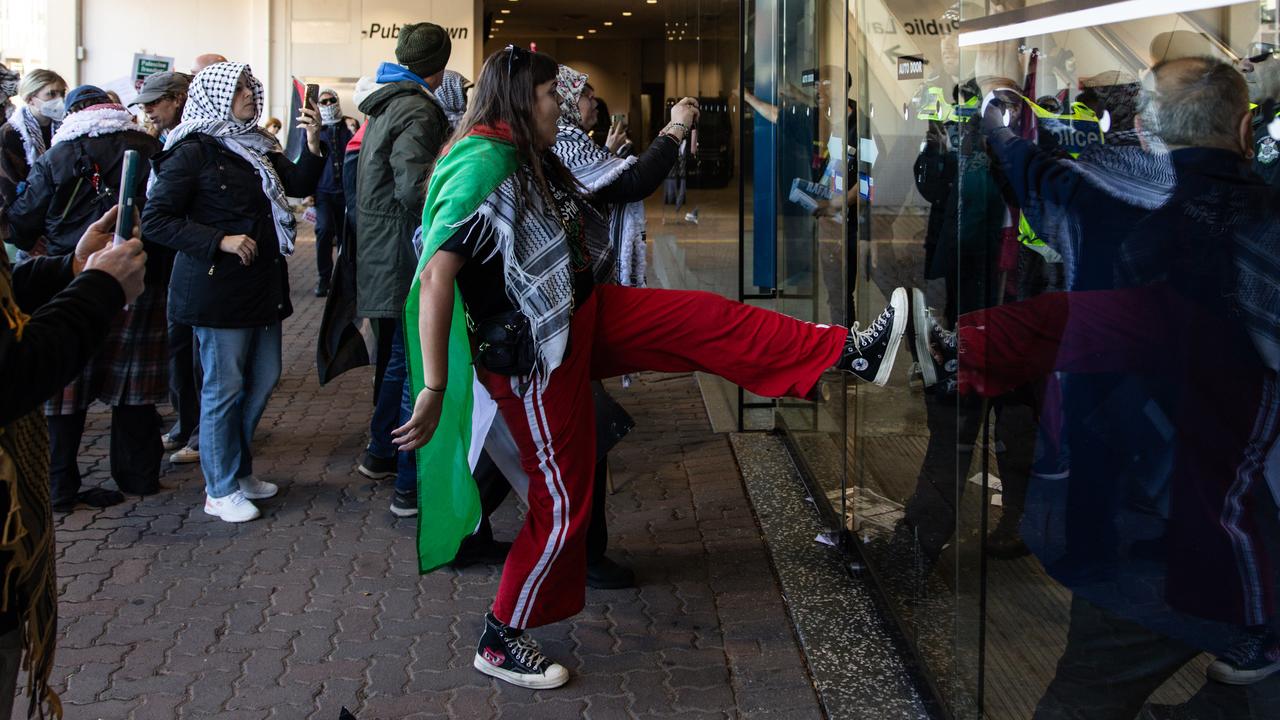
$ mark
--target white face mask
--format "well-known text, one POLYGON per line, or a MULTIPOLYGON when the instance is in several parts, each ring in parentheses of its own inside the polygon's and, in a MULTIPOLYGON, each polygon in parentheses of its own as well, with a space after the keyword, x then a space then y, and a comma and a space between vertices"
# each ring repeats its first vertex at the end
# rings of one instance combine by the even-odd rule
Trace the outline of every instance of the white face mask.
POLYGON ((43 116, 55 122, 61 122, 67 115, 64 98, 55 98, 50 100, 41 102, 35 110, 43 116))
POLYGON ((340 105, 334 104, 332 105, 323 105, 319 107, 323 124, 335 124, 342 118, 340 105))

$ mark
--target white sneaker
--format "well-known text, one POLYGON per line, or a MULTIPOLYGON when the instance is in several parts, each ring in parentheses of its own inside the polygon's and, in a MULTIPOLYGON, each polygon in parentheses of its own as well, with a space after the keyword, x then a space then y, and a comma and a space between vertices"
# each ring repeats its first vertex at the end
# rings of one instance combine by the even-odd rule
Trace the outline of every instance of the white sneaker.
POLYGON ((246 498, 253 499, 265 499, 270 498, 276 495, 278 491, 278 487, 276 484, 259 480, 255 475, 251 475, 238 480, 240 489, 246 498))
POLYGON ((208 514, 218 517, 224 521, 234 523, 251 521, 260 517, 260 513, 257 507, 245 495, 242 491, 238 490, 227 496, 222 498, 207 497, 204 510, 208 514))
POLYGON ((170 462, 174 464, 187 464, 200 462, 200 456, 199 451, 188 445, 177 450, 170 455, 170 462))

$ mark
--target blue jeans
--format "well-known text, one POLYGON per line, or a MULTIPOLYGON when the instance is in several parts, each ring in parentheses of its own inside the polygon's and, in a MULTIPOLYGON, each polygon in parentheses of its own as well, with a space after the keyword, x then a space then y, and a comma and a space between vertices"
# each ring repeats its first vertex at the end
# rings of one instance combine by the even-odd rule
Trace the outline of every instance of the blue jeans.
MULTIPOLYGON (((397 473, 395 484, 395 490, 403 492, 416 492, 416 452, 398 452, 397 473)), ((406 377, 402 385, 403 389, 399 417, 401 426, 407 422, 412 414, 414 399, 411 382, 406 377)), ((403 353, 403 343, 399 344, 403 353)))
POLYGON ((397 323, 392 337, 388 361, 381 384, 370 423, 370 441, 366 451, 379 458, 392 458, 397 452, 392 440, 391 433, 400 424, 401 404, 407 372, 402 331, 397 323))
POLYGON ((238 479, 252 474, 252 439, 270 396, 281 374, 281 323, 249 328, 222 328, 194 327, 204 376, 200 412, 201 464, 209 497, 222 498, 238 490, 238 479))

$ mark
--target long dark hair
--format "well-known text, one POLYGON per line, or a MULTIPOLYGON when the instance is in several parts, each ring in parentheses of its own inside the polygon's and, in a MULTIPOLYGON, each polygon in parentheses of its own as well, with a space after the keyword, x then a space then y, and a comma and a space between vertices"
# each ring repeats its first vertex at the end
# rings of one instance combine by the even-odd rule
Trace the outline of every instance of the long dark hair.
POLYGON ((509 46, 492 54, 486 59, 471 95, 467 110, 450 139, 441 152, 442 157, 457 142, 471 133, 478 126, 496 127, 502 124, 509 125, 517 157, 519 179, 526 182, 532 180, 545 195, 548 181, 576 195, 580 195, 580 187, 573 175, 548 148, 537 150, 534 114, 536 86, 557 78, 559 66, 555 59, 544 53, 509 46), (523 177, 530 172, 533 177, 523 177))

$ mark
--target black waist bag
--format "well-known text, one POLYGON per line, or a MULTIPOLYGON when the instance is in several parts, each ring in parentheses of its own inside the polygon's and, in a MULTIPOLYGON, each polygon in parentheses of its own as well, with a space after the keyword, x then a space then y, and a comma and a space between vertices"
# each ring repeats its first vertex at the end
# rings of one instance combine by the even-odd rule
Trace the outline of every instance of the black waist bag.
POLYGON ((532 332, 528 319, 517 309, 480 320, 476 328, 476 337, 478 341, 476 363, 489 372, 507 376, 523 376, 531 374, 535 365, 535 352, 532 332))

